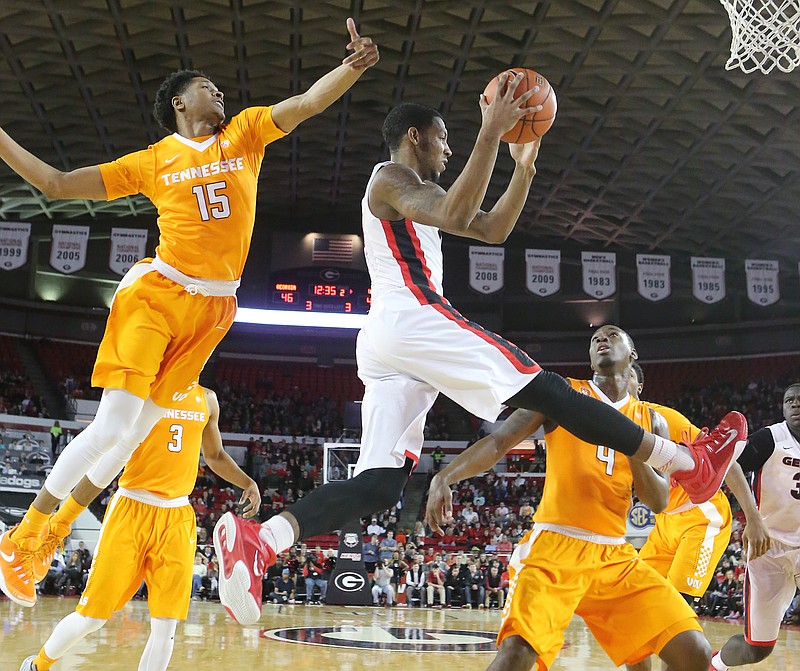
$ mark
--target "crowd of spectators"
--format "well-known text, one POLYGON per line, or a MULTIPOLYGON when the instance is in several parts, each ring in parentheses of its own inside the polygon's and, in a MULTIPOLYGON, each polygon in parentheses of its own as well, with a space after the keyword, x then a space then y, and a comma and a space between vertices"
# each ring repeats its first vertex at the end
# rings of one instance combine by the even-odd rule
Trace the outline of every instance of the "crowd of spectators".
POLYGON ((46 406, 37 394, 31 381, 27 376, 12 372, 0 370, 0 414, 4 414, 46 418, 49 417, 46 406))
MULTIPOLYGON (((504 561, 528 528, 543 491, 546 449, 537 441, 533 453, 509 457, 507 474, 489 473, 459 484, 453 493, 454 520, 443 536, 434 538, 421 522, 400 524, 402 500, 396 507, 362 520, 366 565, 373 578, 373 601, 392 605, 403 592, 409 605, 502 607, 508 587, 504 561)), ((276 394, 266 381, 253 393, 223 384, 217 390, 221 407, 220 425, 223 431, 276 435, 303 435, 311 437, 337 437, 343 429, 339 402, 325 396, 314 398, 298 389, 286 394, 276 394)), ((258 482, 263 493, 260 520, 266 520, 321 484, 322 441, 251 438, 247 447, 245 468, 258 482)), ((680 410, 698 426, 712 426, 730 409, 744 413, 753 429, 780 420, 783 388, 799 374, 790 370, 776 380, 754 380, 742 386, 716 380, 703 386, 685 385, 677 399, 656 399, 680 410)), ((336 562, 331 539, 312 551, 300 544, 285 552, 264 577, 264 599, 283 603, 324 601, 327 579, 336 562)), ((191 501, 197 515, 198 545, 192 588, 193 598, 217 598, 218 565, 210 541, 215 523, 224 512, 236 510, 237 493, 201 467, 191 501)), ((733 619, 741 617, 744 567, 739 541, 734 541, 721 561, 712 585, 696 606, 699 614, 733 619)), ((45 416, 47 412, 28 378, 9 372, 0 372, 0 412, 31 416, 45 416)), ((81 593, 88 568, 84 555, 72 553, 69 557, 58 555, 41 589, 44 594, 81 593)), ((449 439, 448 416, 436 406, 429 416, 425 432, 428 439, 449 439)), ((64 381, 64 392, 74 397, 92 397, 87 383, 72 375, 64 381)), ((99 499, 100 508, 105 508, 117 484, 113 484, 99 499)), ((798 599, 786 617, 800 619, 798 599)))

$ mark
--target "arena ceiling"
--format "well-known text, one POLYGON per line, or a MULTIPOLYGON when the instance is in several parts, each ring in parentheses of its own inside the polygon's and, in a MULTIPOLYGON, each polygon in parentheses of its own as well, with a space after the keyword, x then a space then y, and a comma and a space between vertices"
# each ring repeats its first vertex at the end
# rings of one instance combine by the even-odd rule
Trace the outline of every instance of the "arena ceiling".
MULTIPOLYGON (((779 259, 793 265, 800 259, 800 237, 797 233, 800 185, 800 73, 746 74, 724 70, 731 38, 727 16, 718 0, 557 0, 540 2, 457 0, 416 1, 164 0, 11 0, 0 4, 0 94, 4 101, 0 125, 33 153, 63 170, 100 162, 139 148, 162 137, 150 114, 155 89, 166 74, 183 66, 204 69, 225 92, 228 111, 274 102, 304 90, 345 56, 345 19, 351 15, 380 46, 381 59, 341 102, 268 149, 259 195, 259 217, 278 226, 357 232, 359 200, 372 165, 386 156, 378 131, 387 109, 401 101, 418 101, 436 107, 446 116, 454 157, 442 183, 448 184, 462 167, 477 132, 480 117, 477 95, 493 75, 509 66, 528 66, 546 75, 558 92, 558 121, 543 144, 537 177, 519 228, 542 241, 602 249, 779 259)), ((152 208, 144 198, 107 203, 48 201, 3 166, 0 170, 0 218, 7 220, 112 220, 133 215, 152 219, 152 208)), ((510 177, 511 159, 503 155, 488 195, 491 203, 510 177)))

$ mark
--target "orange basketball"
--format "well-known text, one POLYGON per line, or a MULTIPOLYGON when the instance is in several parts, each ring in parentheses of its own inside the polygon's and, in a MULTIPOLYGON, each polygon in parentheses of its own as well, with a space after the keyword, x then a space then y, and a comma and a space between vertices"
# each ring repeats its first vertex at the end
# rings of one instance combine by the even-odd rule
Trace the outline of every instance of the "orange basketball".
MULTIPOLYGON (((550 128, 554 122, 557 110, 557 101, 555 93, 547 79, 533 70, 521 68, 516 68, 505 71, 511 73, 512 77, 521 71, 525 76, 518 85, 514 93, 514 98, 518 97, 534 86, 539 86, 539 91, 532 96, 525 104, 530 108, 541 104, 543 109, 531 113, 520 119, 514 127, 502 136, 502 140, 510 143, 523 144, 531 142, 543 136, 550 128)), ((501 72, 489 82, 484 91, 486 98, 490 103, 496 93, 501 72)))

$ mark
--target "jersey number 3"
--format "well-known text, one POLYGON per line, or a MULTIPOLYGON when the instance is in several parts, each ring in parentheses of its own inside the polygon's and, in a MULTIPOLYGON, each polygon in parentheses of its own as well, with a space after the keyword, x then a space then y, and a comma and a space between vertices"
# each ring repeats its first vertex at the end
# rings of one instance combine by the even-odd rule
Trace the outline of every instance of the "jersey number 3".
POLYGON ((180 452, 182 449, 183 425, 175 423, 171 425, 169 429, 172 439, 167 443, 167 447, 170 452, 180 452))

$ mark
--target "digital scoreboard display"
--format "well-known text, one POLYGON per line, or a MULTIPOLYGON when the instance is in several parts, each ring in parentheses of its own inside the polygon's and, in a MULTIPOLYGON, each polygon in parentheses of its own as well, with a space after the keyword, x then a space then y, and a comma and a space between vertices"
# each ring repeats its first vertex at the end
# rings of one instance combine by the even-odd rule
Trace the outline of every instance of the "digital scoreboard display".
POLYGON ((272 294, 271 303, 274 308, 302 311, 367 314, 371 301, 369 276, 366 271, 354 269, 307 267, 282 270, 273 273, 271 281, 272 294))

